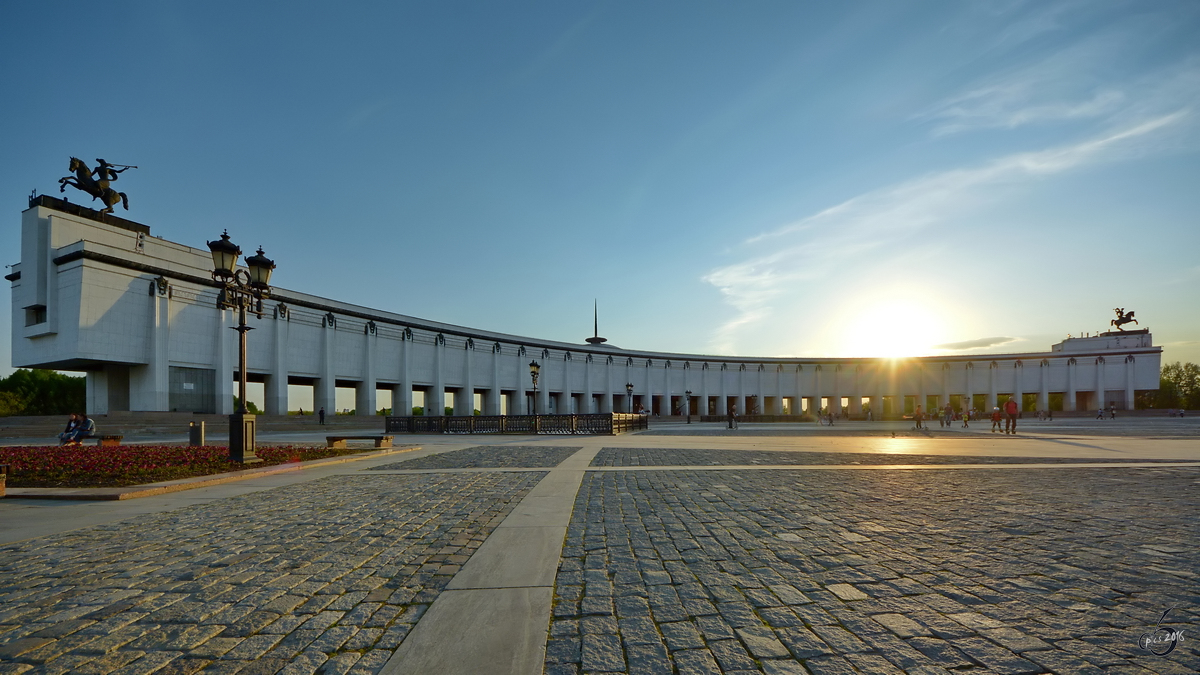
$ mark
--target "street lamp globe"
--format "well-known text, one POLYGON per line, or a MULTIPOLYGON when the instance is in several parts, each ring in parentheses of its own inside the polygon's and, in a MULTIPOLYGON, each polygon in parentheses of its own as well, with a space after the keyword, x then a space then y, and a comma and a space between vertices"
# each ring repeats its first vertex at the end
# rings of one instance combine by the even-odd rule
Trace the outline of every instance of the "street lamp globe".
POLYGON ((537 382, 540 370, 540 366, 535 360, 530 362, 529 367, 532 380, 535 387, 537 382))
POLYGON ((260 246, 256 255, 247 257, 245 261, 249 271, 251 287, 262 290, 269 289, 269 282, 272 272, 276 266, 273 261, 265 257, 264 252, 260 246))
POLYGON ((243 251, 231 241, 226 230, 217 241, 208 242, 214 265, 214 274, 219 277, 226 278, 233 276, 235 272, 238 258, 243 251))

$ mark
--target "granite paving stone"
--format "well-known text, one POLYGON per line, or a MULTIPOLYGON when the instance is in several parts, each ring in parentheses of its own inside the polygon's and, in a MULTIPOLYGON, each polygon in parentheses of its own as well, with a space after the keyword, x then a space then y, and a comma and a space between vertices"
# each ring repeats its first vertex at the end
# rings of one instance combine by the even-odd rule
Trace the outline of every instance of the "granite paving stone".
POLYGON ((397 475, 381 474, 338 475, 0 547, 0 662, 10 672, 147 673, 235 672, 252 673, 377 672, 453 575, 443 568, 448 555, 468 557, 545 473, 541 472, 490 473, 397 475))
POLYGON ((463 468, 553 468, 578 451, 581 447, 551 446, 535 446, 500 445, 496 446, 479 446, 395 462, 373 467, 372 470, 458 469, 463 468))
MULTIPOLYGON (((698 448, 602 448, 590 465, 600 467, 760 465, 852 464, 859 465, 905 464, 1016 464, 1034 461, 1038 463, 1093 463, 1099 460, 1083 458, 1048 457, 1035 459, 1009 456, 941 455, 825 452, 813 451, 794 452, 783 450, 742 450, 698 448)), ((1103 462, 1171 462, 1176 460, 1105 458, 1103 462)))
MULTIPOLYGON (((581 627, 580 659, 571 650, 557 651, 550 672, 635 672, 635 659, 653 649, 679 673, 1002 673, 1162 671, 1200 667, 1198 653, 1179 649, 1152 669, 1136 640, 1167 606, 1190 607, 1198 598, 1190 583, 1200 568, 1187 546, 1192 521, 1200 514, 1196 468, 1078 468, 930 471, 691 470, 687 464, 786 464, 779 456, 805 455, 793 462, 820 460, 809 453, 623 448, 601 450, 594 466, 668 466, 676 469, 589 472, 582 482, 564 544, 556 587, 554 621, 581 627), (586 622, 611 616, 595 607, 612 597, 617 625, 586 622), (1157 553, 1173 556, 1168 572, 1150 568, 1167 563, 1157 553), (605 633, 590 634, 588 626, 605 626, 605 633), (1178 547, 1167 553, 1146 546, 1178 547)), ((1014 463, 1022 458, 936 457, 930 463, 1014 463)), ((1179 624, 1198 619, 1194 610, 1180 608, 1179 624)), ((895 457, 881 456, 867 462, 894 463, 895 457)), ((905 454, 904 464, 921 461, 905 454)))

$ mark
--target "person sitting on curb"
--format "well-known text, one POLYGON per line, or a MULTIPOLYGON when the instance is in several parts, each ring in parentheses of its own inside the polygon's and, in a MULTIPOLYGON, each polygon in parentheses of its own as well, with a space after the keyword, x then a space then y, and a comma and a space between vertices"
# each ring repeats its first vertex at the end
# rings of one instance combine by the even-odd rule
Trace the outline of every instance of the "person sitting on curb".
POLYGON ((64 432, 59 434, 60 446, 67 444, 72 438, 79 423, 77 415, 74 413, 70 413, 69 420, 64 430, 64 432))

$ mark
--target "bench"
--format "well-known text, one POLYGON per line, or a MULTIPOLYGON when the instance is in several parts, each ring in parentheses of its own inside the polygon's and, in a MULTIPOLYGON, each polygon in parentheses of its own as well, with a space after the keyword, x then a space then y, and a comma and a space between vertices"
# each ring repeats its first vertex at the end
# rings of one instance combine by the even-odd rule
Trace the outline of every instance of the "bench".
POLYGON ((101 435, 95 436, 97 443, 97 447, 116 446, 120 446, 123 439, 123 435, 101 435))
POLYGON ((374 448, 389 448, 393 447, 394 436, 390 435, 364 435, 360 436, 327 436, 327 447, 345 449, 347 446, 346 442, 352 440, 367 440, 374 441, 374 448))

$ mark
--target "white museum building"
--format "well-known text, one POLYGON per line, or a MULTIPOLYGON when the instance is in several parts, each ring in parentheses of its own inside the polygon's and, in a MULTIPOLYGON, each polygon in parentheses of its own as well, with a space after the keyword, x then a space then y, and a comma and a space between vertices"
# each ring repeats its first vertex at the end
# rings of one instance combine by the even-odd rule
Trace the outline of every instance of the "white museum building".
MULTIPOLYGON (((389 390, 396 411, 409 412, 416 392, 423 392, 427 410, 441 410, 451 392, 456 415, 488 414, 627 412, 643 408, 658 414, 796 414, 817 408, 898 415, 916 405, 990 408, 1012 395, 1029 410, 1133 409, 1137 392, 1158 389, 1161 353, 1147 330, 1113 331, 1093 337, 1066 339, 1042 352, 906 358, 779 358, 716 356, 623 349, 597 342, 573 344, 445 324, 328 299, 275 287, 261 318, 251 317, 247 378, 264 384, 266 414, 287 412, 289 385, 312 386, 314 406, 334 410, 336 387, 353 387, 357 414, 375 414, 378 390, 389 390), (541 365, 535 397, 529 361, 541 365)), ((210 251, 151 236, 147 226, 44 195, 34 197, 22 215, 20 260, 6 277, 12 284, 12 366, 86 372, 87 412, 148 411, 232 413, 239 358, 236 312, 216 306, 219 286, 213 279, 210 251)))

